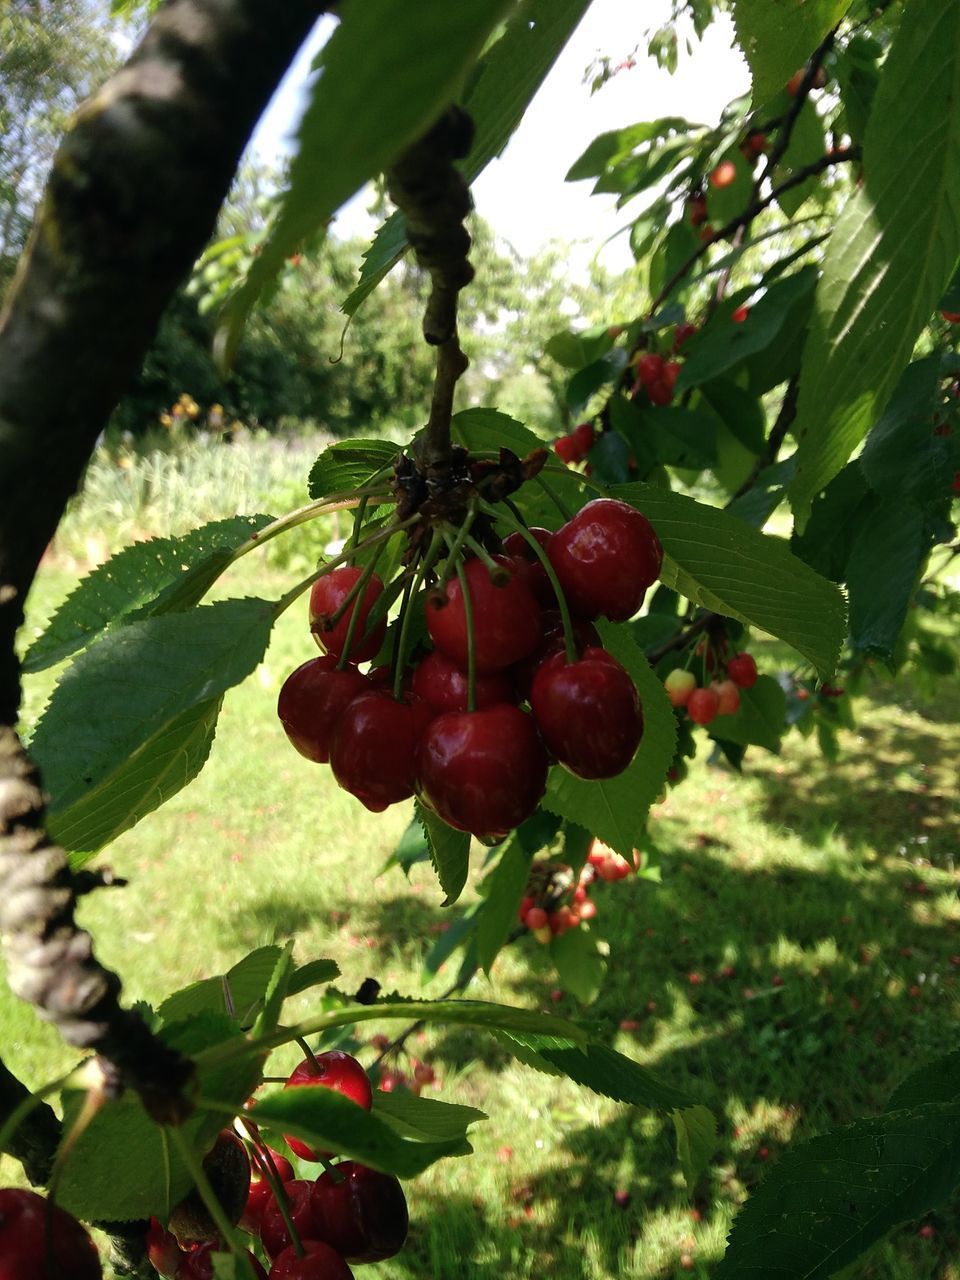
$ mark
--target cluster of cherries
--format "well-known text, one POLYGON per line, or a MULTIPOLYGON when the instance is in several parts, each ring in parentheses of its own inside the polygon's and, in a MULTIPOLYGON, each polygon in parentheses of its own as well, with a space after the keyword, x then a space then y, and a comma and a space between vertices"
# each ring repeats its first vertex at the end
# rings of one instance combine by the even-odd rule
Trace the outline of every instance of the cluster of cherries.
POLYGON ((597 879, 610 882, 622 879, 631 873, 631 864, 602 841, 596 839, 592 842, 587 860, 574 886, 570 868, 562 864, 553 864, 536 868, 530 879, 518 913, 520 923, 542 944, 596 917, 597 905, 588 895, 589 886, 597 879))
POLYGON ((741 652, 730 657, 726 662, 726 678, 713 680, 707 685, 699 686, 695 673, 686 668, 673 668, 663 680, 668 696, 674 708, 685 708, 691 720, 700 725, 708 725, 719 715, 733 715, 738 711, 740 704, 740 690, 752 688, 759 676, 755 660, 749 653, 741 652))
MULTIPOLYGON (((260 1141, 256 1127, 246 1122, 247 1131, 256 1136, 248 1156, 246 1147, 232 1130, 223 1130, 203 1163, 209 1181, 223 1209, 234 1225, 258 1238, 262 1251, 271 1261, 269 1276, 253 1253, 247 1255, 255 1275, 266 1280, 352 1280, 351 1264, 372 1263, 396 1255, 407 1236, 408 1214, 404 1193, 398 1179, 347 1159, 332 1165, 330 1153, 320 1152, 294 1136, 283 1135, 291 1151, 302 1161, 324 1163, 325 1171, 314 1180, 299 1178, 289 1160, 260 1141)), ((158 1274, 171 1280, 213 1280, 213 1254, 223 1248, 216 1227, 195 1191, 172 1211, 168 1230, 153 1218, 146 1238, 148 1256, 158 1274)), ((305 1058, 288 1078, 285 1088, 318 1086, 331 1088, 369 1112, 372 1106, 372 1087, 363 1066, 347 1052, 332 1050, 305 1058)))
POLYGON ((363 674, 357 664, 375 658, 385 638, 385 617, 368 625, 366 619, 385 586, 375 573, 356 591, 363 570, 348 564, 320 576, 310 592, 310 627, 324 654, 292 671, 280 691, 277 711, 288 737, 302 756, 330 765, 337 782, 375 813, 414 794, 449 825, 484 839, 501 839, 535 811, 545 791, 548 766, 554 760, 582 779, 617 776, 633 759, 643 731, 642 708, 630 673, 602 646, 593 619, 627 620, 636 613, 662 566, 662 547, 648 520, 625 502, 603 498, 588 503, 555 533, 537 528, 509 534, 500 553, 461 560, 442 585, 425 593, 425 625, 433 648, 418 657, 399 685, 383 667, 363 674), (562 591, 570 625, 567 629, 545 561, 562 591), (350 622, 355 611, 357 642, 350 644, 350 622))

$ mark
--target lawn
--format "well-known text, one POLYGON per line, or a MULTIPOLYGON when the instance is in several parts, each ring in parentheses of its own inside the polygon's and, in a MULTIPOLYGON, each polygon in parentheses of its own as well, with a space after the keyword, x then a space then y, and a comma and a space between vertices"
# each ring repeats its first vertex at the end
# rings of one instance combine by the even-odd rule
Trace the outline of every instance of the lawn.
MULTIPOLYGON (((527 937, 500 957, 491 979, 475 978, 470 995, 590 1017, 612 1044, 696 1095, 716 1112, 721 1130, 717 1155, 691 1198, 677 1169, 670 1124, 511 1063, 492 1041, 461 1031, 427 1031, 408 1042, 411 1053, 433 1065, 439 1083, 426 1094, 481 1107, 490 1117, 474 1131, 476 1156, 439 1165, 408 1187, 412 1221, 409 1244, 399 1257, 365 1273, 388 1280, 456 1276, 469 1280, 550 1275, 556 1280, 709 1276, 737 1207, 790 1142, 872 1111, 916 1062, 954 1047, 960 944, 955 857, 960 831, 956 768, 960 753, 960 687, 946 683, 933 696, 879 679, 856 703, 857 730, 842 732, 840 762, 827 764, 813 741, 789 735, 780 757, 751 749, 742 776, 700 754, 685 781, 654 811, 653 834, 662 855, 659 881, 635 878, 599 887, 596 926, 610 944, 610 972, 600 997, 587 1012, 560 990, 537 943, 527 937)), ((181 984, 224 969, 258 944, 294 937, 298 960, 330 955, 341 965, 347 991, 371 974, 388 990, 436 995, 452 980, 446 970, 423 989, 421 960, 450 917, 429 867, 378 874, 409 819, 408 805, 374 816, 336 787, 327 769, 303 761, 287 744, 274 712, 277 691, 289 669, 314 653, 301 609, 283 615, 263 666, 228 698, 211 759, 200 779, 114 845, 102 858, 131 881, 128 888, 93 896, 81 910, 103 960, 124 975, 127 997, 156 1001, 181 984)), ((959 1277, 960 1220, 954 1208, 903 1227, 852 1273, 878 1280, 959 1277)), ((32 1086, 56 1076, 72 1060, 55 1037, 1 987, 2 1057, 32 1086)), ((36 629, 72 580, 64 557, 55 553, 31 600, 29 630, 36 629)), ((278 594, 292 581, 275 567, 246 566, 234 577, 234 593, 278 594)), ((39 676, 27 686, 26 720, 36 716, 48 686, 39 676)), ((756 645, 761 670, 786 661, 778 645, 756 645)), ((276 1055, 280 1071, 299 1055, 276 1055)))

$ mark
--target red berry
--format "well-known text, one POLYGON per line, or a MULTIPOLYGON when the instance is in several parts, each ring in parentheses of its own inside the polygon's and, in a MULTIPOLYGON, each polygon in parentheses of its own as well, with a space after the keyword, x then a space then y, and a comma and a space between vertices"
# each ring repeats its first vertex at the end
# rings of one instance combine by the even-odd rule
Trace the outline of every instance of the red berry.
POLYGON ((664 681, 665 688, 672 705, 676 707, 682 707, 686 705, 697 684, 696 676, 690 671, 680 668, 675 668, 669 672, 664 681))
MULTIPOLYGON (((464 571, 473 611, 476 670, 483 673, 502 670, 531 653, 541 638, 539 608, 531 591, 508 557, 494 555, 493 560, 508 572, 505 585, 496 586, 483 562, 477 559, 466 561, 464 571)), ((446 605, 428 602, 426 606, 427 628, 436 647, 466 670, 468 659, 466 616, 459 579, 455 576, 446 584, 446 605)))
POLYGON ((535 905, 535 901, 532 897, 526 896, 522 900, 518 912, 518 917, 522 923, 526 923, 527 914, 535 905))
POLYGON ((244 1230, 252 1234, 258 1234, 263 1214, 267 1204, 273 1199, 273 1190, 264 1172, 264 1168, 269 1157, 273 1171, 282 1183, 293 1181, 296 1175, 293 1167, 286 1158, 269 1148, 259 1150, 254 1149, 251 1159, 251 1183, 245 1208, 238 1224, 244 1230))
POLYGON ((353 1280, 353 1274, 341 1256, 327 1244, 314 1239, 306 1239, 301 1242, 306 1255, 300 1258, 292 1244, 276 1256, 269 1274, 269 1280, 353 1280))
POLYGON ((693 691, 687 703, 687 711, 691 719, 699 725, 707 725, 718 715, 719 701, 717 694, 712 688, 698 688, 693 691))
POLYGON ((750 309, 745 305, 741 305, 734 309, 731 315, 731 322, 739 324, 744 323, 748 317, 750 309))
POLYGON ((588 900, 581 903, 579 909, 579 915, 582 920, 589 920, 595 917, 597 910, 596 905, 592 900, 588 900))
MULTIPOLYGON (((436 714, 447 712, 466 712, 468 693, 467 675, 448 657, 438 650, 434 650, 423 658, 414 670, 412 680, 412 691, 429 704, 436 714)), ((513 700, 512 682, 503 673, 477 676, 475 687, 476 708, 482 709, 513 700)))
MULTIPOLYGON (((519 531, 512 531, 504 541, 504 551, 514 562, 518 575, 524 580, 538 602, 545 609, 556 609, 556 596, 543 564, 519 531)), ((528 531, 546 552, 554 534, 545 528, 531 527, 528 531)))
POLYGON ((617 499, 601 498, 588 503, 555 534, 549 548, 550 560, 571 608, 582 617, 592 619, 602 614, 615 621, 623 621, 633 616, 639 609, 647 589, 657 578, 662 567, 663 552, 658 538, 648 520, 631 506, 617 499))
POLYGON ((671 387, 666 381, 661 379, 648 387, 647 390, 650 401, 654 404, 662 407, 670 404, 673 398, 673 392, 671 387))
MULTIPOLYGON (((295 1179, 285 1184, 288 1211, 300 1240, 315 1238, 315 1226, 310 1205, 313 1183, 303 1179, 295 1179)), ((261 1220, 260 1239, 264 1249, 271 1258, 275 1258, 290 1245, 292 1241, 279 1207, 275 1200, 271 1199, 265 1207, 261 1220)))
POLYGON ((737 686, 732 680, 728 679, 724 681, 714 681, 710 686, 717 695, 718 699, 718 715, 732 715, 738 711, 740 704, 740 694, 737 686))
MULTIPOLYGON (((557 609, 543 611, 541 618, 543 632, 540 644, 532 654, 513 667, 512 673, 515 689, 524 698, 528 698, 537 669, 550 656, 565 649, 564 633, 561 615, 557 609)), ((592 624, 574 615, 571 619, 575 647, 579 655, 588 647, 601 647, 602 643, 599 633, 592 624)))
POLYGON ((804 76, 804 69, 802 68, 794 73, 787 82, 786 90, 790 95, 795 97, 799 89, 804 76))
POLYGON ((540 929, 548 924, 549 918, 547 911, 543 907, 535 906, 528 911, 525 918, 525 922, 530 930, 540 929))
POLYGON ((649 353, 638 357, 635 363, 639 379, 648 390, 653 385, 659 382, 661 378, 664 362, 660 355, 653 353, 649 353))
POLYGON ((955 312, 942 309, 941 314, 944 320, 951 324, 955 324, 960 323, 960 312, 955 312))
POLYGON ((676 352, 693 336, 698 332, 697 326, 689 323, 681 323, 676 326, 674 333, 673 350, 676 352))
MULTIPOLYGON (((313 585, 310 596, 310 618, 311 630, 319 647, 327 653, 339 658, 344 651, 350 621, 357 604, 356 598, 332 629, 326 629, 326 622, 341 605, 364 571, 359 566, 344 565, 319 578, 313 585)), ((386 630, 386 617, 381 618, 369 635, 365 635, 367 618, 373 605, 384 589, 383 581, 374 573, 363 589, 358 621, 354 631, 349 657, 354 662, 366 661, 374 657, 382 645, 386 630)))
POLYGON ((102 1272, 97 1252, 85 1229, 68 1213, 33 1191, 9 1188, 0 1190, 0 1280, 62 1280, 100 1280, 102 1272))
POLYGON ((323 1240, 351 1263, 372 1263, 392 1257, 400 1250, 406 1238, 408 1226, 408 1211, 403 1189, 396 1177, 376 1171, 354 1161, 344 1161, 317 1179, 311 1192, 311 1210, 316 1227, 316 1238, 323 1240))
POLYGON ((745 157, 751 163, 766 151, 768 146, 768 140, 766 134, 761 131, 751 131, 740 145, 741 152, 745 157))
POLYGON ((953 494, 960 494, 960 471, 956 471, 954 475, 952 484, 953 494))
POLYGON ((727 673, 730 680, 740 689, 748 689, 753 687, 758 677, 758 672, 755 660, 751 655, 745 652, 736 654, 727 661, 727 673))
POLYGON ((589 422, 585 422, 576 426, 571 434, 581 459, 585 458, 592 448, 595 441, 594 426, 589 422))
POLYGON ((418 755, 418 784, 424 800, 450 825, 478 836, 505 835, 534 813, 546 787, 547 759, 531 717, 510 704, 471 713, 448 713, 433 720, 421 739, 418 755))
POLYGON ((717 189, 722 189, 728 187, 736 180, 737 172, 735 163, 730 160, 722 160, 710 174, 710 184, 717 189))
POLYGON ((572 435, 566 435, 557 439, 554 444, 554 450, 562 462, 568 465, 580 460, 577 445, 572 435))
POLYGON ((330 740, 334 724, 341 713, 354 698, 370 687, 367 678, 350 664, 341 671, 336 670, 338 659, 332 655, 323 655, 303 663, 288 676, 279 694, 277 712, 287 736, 298 752, 310 760, 323 764, 329 760, 330 740))
POLYGON ((173 1233, 165 1229, 156 1217, 151 1217, 149 1226, 145 1236, 146 1251, 148 1259, 158 1274, 168 1280, 175 1277, 184 1255, 176 1238, 173 1233))
MULTIPOLYGON (((226 1251, 219 1241, 212 1241, 200 1245, 189 1253, 181 1256, 182 1260, 176 1272, 176 1280, 214 1280, 214 1267, 212 1254, 226 1251)), ((267 1274, 260 1263, 252 1253, 247 1252, 246 1256, 252 1266, 254 1275, 260 1280, 267 1280, 267 1274)))
POLYGON ((633 758, 643 733, 643 718, 636 687, 626 670, 604 649, 590 648, 576 662, 568 663, 564 653, 554 655, 543 663, 535 675, 530 698, 532 710, 546 746, 563 766, 578 776, 590 779, 613 777, 622 772, 633 758))
POLYGON ((694 227, 699 227, 706 221, 708 214, 706 199, 701 195, 694 195, 689 198, 687 202, 687 213, 690 224, 694 227))
POLYGON ((409 694, 399 701, 386 691, 374 689, 354 699, 336 721, 331 741, 330 764, 339 785, 353 794, 371 811, 380 813, 390 805, 413 795, 415 787, 415 752, 421 736, 435 715, 428 702, 409 694))
POLYGON ((672 393, 679 375, 682 368, 681 362, 677 361, 668 361, 663 365, 662 382, 672 393))
MULTIPOLYGON (((359 1061, 346 1052, 337 1049, 316 1054, 314 1060, 306 1058, 296 1067, 289 1077, 285 1088, 320 1086, 333 1089, 368 1111, 372 1108, 372 1089, 368 1076, 359 1061)), ((284 1135, 287 1142, 296 1155, 305 1160, 316 1161, 323 1157, 300 1139, 284 1135)))
MULTIPOLYGON (((574 925, 574 918, 569 906, 563 905, 549 915, 548 921, 551 932, 555 935, 560 935, 574 925)), ((578 916, 575 923, 579 924, 578 916)))

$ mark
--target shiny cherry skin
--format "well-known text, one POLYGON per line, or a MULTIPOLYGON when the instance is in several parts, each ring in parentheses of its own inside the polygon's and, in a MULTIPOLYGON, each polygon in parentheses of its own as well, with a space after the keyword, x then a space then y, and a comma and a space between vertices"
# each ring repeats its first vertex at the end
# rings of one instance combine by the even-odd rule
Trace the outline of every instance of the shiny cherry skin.
MULTIPOLYGON (((285 1184, 290 1215, 297 1233, 301 1240, 315 1237, 315 1227, 310 1202, 313 1183, 307 1180, 295 1179, 285 1184)), ((265 1207, 261 1222, 260 1238, 263 1248, 271 1258, 275 1258, 291 1245, 292 1241, 276 1200, 271 1200, 265 1207)))
POLYGON ((732 680, 728 679, 723 681, 713 681, 710 686, 718 696, 718 715, 729 715, 736 714, 740 705, 740 694, 737 686, 732 680))
POLYGON ((293 671, 287 678, 279 694, 277 712, 288 738, 299 753, 309 760, 320 763, 328 763, 332 731, 338 717, 354 698, 370 688, 369 680, 351 664, 338 672, 336 657, 326 654, 307 661, 293 671))
MULTIPOLYGON (((473 611, 476 668, 479 673, 499 672, 529 654, 540 640, 540 613, 535 597, 510 558, 494 555, 493 560, 507 572, 505 585, 495 585, 484 563, 479 558, 465 561, 464 571, 473 611)), ((446 587, 446 605, 428 601, 425 607, 427 628, 435 646, 466 671, 468 660, 467 624, 459 577, 453 575, 446 587)))
POLYGON ((311 1209, 319 1237, 330 1245, 350 1263, 372 1263, 392 1257, 401 1249, 406 1238, 409 1220, 405 1196, 398 1178, 374 1170, 353 1161, 342 1161, 333 1172, 327 1171, 313 1184, 311 1209))
POLYGON ((664 361, 660 355, 653 353, 648 353, 636 358, 636 368, 639 379, 647 389, 661 380, 664 361))
MULTIPOLYGON (((539 604, 545 609, 556 608, 556 598, 554 590, 542 563, 521 533, 513 530, 504 541, 504 551, 515 563, 518 573, 525 581, 539 604)), ((528 531, 545 551, 553 537, 552 531, 532 525, 528 531)))
MULTIPOLYGON (((184 1256, 176 1273, 176 1280, 214 1280, 212 1253, 225 1251, 219 1241, 212 1241, 201 1245, 184 1256)), ((246 1256, 252 1267, 254 1275, 260 1280, 267 1280, 267 1274, 262 1265, 252 1253, 247 1252, 246 1256)))
MULTIPOLYGON (((238 1224, 244 1230, 252 1234, 258 1234, 266 1205, 274 1198, 272 1187, 264 1171, 267 1157, 263 1150, 254 1149, 251 1159, 251 1182, 245 1207, 238 1224)), ((274 1172, 279 1179, 284 1184, 295 1179, 296 1174, 290 1162, 276 1151, 266 1148, 274 1172)))
MULTIPOLYGON (((438 650, 433 650, 420 661, 413 673, 411 685, 413 692, 427 702, 437 714, 448 712, 466 712, 468 697, 468 682, 466 673, 460 669, 454 661, 438 650)), ((475 700, 477 708, 481 709, 513 700, 512 682, 505 674, 492 673, 478 676, 475 683, 475 700)))
POLYGON ((758 679, 758 669, 753 656, 745 652, 739 652, 727 661, 727 674, 729 678, 739 689, 751 689, 758 679))
POLYGON ((395 700, 389 690, 376 688, 354 699, 337 719, 331 739, 330 764, 339 785, 353 794, 372 812, 381 812, 390 805, 413 795, 415 782, 415 752, 420 739, 435 713, 428 703, 414 695, 405 695, 401 701, 395 700))
POLYGON ((568 663, 564 653, 555 654, 544 662, 535 675, 530 697, 531 707, 545 745, 570 772, 587 779, 609 778, 621 773, 631 761, 642 737, 643 719, 638 694, 632 679, 619 662, 603 649, 587 648, 578 662, 568 663))
POLYGON ((715 690, 709 687, 695 689, 688 700, 686 709, 689 716, 696 723, 703 726, 709 725, 719 712, 719 698, 715 690))
POLYGON ((145 1237, 145 1242, 148 1259, 158 1274, 168 1280, 176 1276, 177 1270, 183 1258, 183 1253, 175 1236, 163 1226, 156 1217, 151 1217, 145 1237))
MULTIPOLYGON (((368 1111, 372 1109, 372 1087, 362 1064, 351 1055, 341 1050, 331 1050, 316 1054, 313 1062, 307 1057, 296 1067, 287 1080, 285 1088, 319 1086, 333 1089, 368 1111)), ((300 1139, 285 1135, 285 1139, 293 1152, 304 1160, 317 1161, 323 1157, 300 1139)))
MULTIPOLYGON (((326 630, 325 621, 335 613, 364 572, 359 566, 343 565, 318 579, 311 589, 309 611, 311 630, 318 645, 323 651, 338 658, 343 654, 351 617, 357 606, 356 599, 332 628, 326 630)), ((365 635, 368 614, 385 587, 378 574, 373 574, 363 589, 359 607, 360 613, 355 629, 349 657, 352 662, 368 661, 374 657, 382 645, 386 630, 386 617, 381 618, 369 635, 365 635)))
POLYGON ((471 713, 449 713, 435 718, 421 739, 418 757, 418 789, 427 803, 450 825, 483 838, 506 835, 534 812, 546 788, 547 758, 531 717, 512 705, 502 705, 471 713))
POLYGON ((633 616, 641 606, 647 588, 658 578, 662 566, 663 552, 658 538, 648 520, 638 511, 618 499, 601 498, 588 503, 553 536, 548 553, 570 608, 582 617, 590 619, 603 615, 615 621, 623 621, 633 616))
MULTIPOLYGON (((536 671, 546 658, 564 649, 565 645, 563 625, 559 610, 544 610, 541 616, 542 632, 541 642, 530 656, 514 666, 511 671, 515 688, 522 698, 528 698, 536 671)), ((578 654, 588 647, 602 647, 602 640, 596 629, 590 622, 573 615, 571 619, 574 641, 578 654)))
POLYGON ((71 1215, 35 1192, 23 1189, 0 1189, 0 1280, 101 1280, 102 1270, 97 1251, 83 1226, 71 1215))
POLYGON ((306 1255, 299 1258, 292 1244, 275 1258, 269 1274, 269 1280, 353 1280, 353 1274, 342 1257, 329 1245, 314 1239, 305 1239, 301 1242, 306 1255))

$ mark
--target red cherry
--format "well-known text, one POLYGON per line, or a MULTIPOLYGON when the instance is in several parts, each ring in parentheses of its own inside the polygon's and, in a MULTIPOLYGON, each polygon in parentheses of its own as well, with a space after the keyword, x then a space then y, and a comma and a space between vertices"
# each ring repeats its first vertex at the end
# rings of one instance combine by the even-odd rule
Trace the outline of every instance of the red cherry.
MULTIPOLYGON (((262 1216, 267 1204, 273 1199, 273 1190, 264 1170, 267 1160, 267 1154, 260 1150, 254 1149, 251 1159, 251 1184, 244 1210, 238 1224, 242 1229, 252 1234, 259 1233, 262 1216)), ((293 1167, 287 1159, 270 1148, 266 1148, 273 1170, 282 1183, 293 1181, 296 1175, 293 1167)))
MULTIPOLYGON (((368 1076, 359 1061, 346 1052, 338 1050, 330 1050, 315 1055, 314 1059, 305 1058, 294 1070, 288 1078, 285 1088, 320 1086, 333 1089, 368 1111, 372 1108, 372 1089, 368 1076)), ((315 1161, 325 1158, 300 1139, 284 1135, 289 1146, 302 1160, 315 1161)))
POLYGON ((665 406, 671 403, 673 396, 672 388, 662 379, 647 387, 648 396, 651 402, 659 406, 665 406))
POLYGON ((740 145, 740 151, 750 164, 767 151, 768 141, 766 134, 761 131, 753 131, 748 134, 740 145))
POLYGON ((682 668, 674 668, 667 676, 664 681, 665 688, 672 705, 676 707, 682 707, 686 705, 697 684, 695 675, 691 672, 682 668))
POLYGON ((577 662, 567 663, 565 653, 556 654, 541 665, 534 678, 530 701, 544 743, 562 765, 578 776, 590 779, 613 777, 622 772, 633 758, 643 733, 643 717, 635 685, 626 670, 604 649, 590 648, 577 662))
POLYGON ((184 1255, 175 1236, 162 1225, 156 1217, 151 1217, 145 1237, 145 1242, 148 1259, 159 1275, 168 1279, 175 1277, 184 1255))
POLYGON ((300 1258, 292 1244, 275 1258, 269 1274, 269 1280, 353 1280, 353 1274, 341 1256, 328 1245, 318 1240, 306 1239, 301 1242, 306 1255, 300 1258))
POLYGON ((566 465, 570 465, 580 460, 578 447, 572 435, 566 435, 557 439, 554 443, 554 450, 562 462, 566 465))
MULTIPOLYGON (((544 610, 541 616, 543 632, 540 644, 532 654, 513 667, 512 674, 515 688, 522 697, 528 698, 535 673, 544 660, 553 654, 565 649, 563 625, 559 610, 544 610)), ((592 624, 575 615, 571 618, 574 641, 578 654, 590 647, 602 647, 602 642, 599 634, 592 624)))
POLYGON ((653 353, 649 353, 638 357, 635 363, 638 377, 649 392, 650 387, 660 381, 664 362, 660 355, 653 353))
MULTIPOLYGON (((300 1179, 295 1179, 285 1184, 289 1213, 298 1236, 302 1240, 315 1238, 315 1228, 310 1203, 313 1183, 300 1179)), ((264 1249, 271 1258, 275 1258, 291 1245, 292 1241, 279 1207, 275 1200, 271 1199, 264 1209, 260 1230, 260 1239, 264 1249)))
POLYGON ((97 1252, 85 1229, 68 1213, 32 1191, 9 1188, 0 1190, 0 1280, 58 1280, 100 1280, 102 1272, 97 1252))
POLYGON ((691 719, 699 725, 707 725, 717 716, 719 707, 719 699, 716 692, 711 688, 698 688, 693 691, 687 703, 687 711, 691 719))
POLYGON ((591 900, 587 900, 580 904, 579 915, 582 920, 590 920, 596 916, 597 908, 595 903, 591 900))
MULTIPOLYGON (((556 609, 556 596, 542 563, 521 533, 515 531, 510 533, 504 541, 504 551, 514 562, 519 576, 525 581, 539 604, 546 609, 556 609)), ((546 552, 553 536, 549 530, 535 526, 527 530, 546 552)))
POLYGON ((736 180, 737 172, 735 163, 730 160, 722 160, 713 170, 710 175, 710 184, 717 189, 722 189, 728 187, 736 180))
MULTIPOLYGON (((477 558, 464 563, 464 571, 473 611, 476 670, 483 673, 502 670, 533 651, 541 637, 539 609, 531 591, 508 556, 493 556, 495 563, 507 571, 508 579, 502 587, 495 585, 484 563, 477 558)), ((467 668, 468 654, 466 617, 459 579, 455 576, 446 584, 446 605, 438 605, 428 600, 426 607, 427 628, 436 647, 452 659, 463 669, 467 668)))
POLYGON ((700 228, 699 237, 702 243, 709 244, 714 240, 716 233, 715 229, 712 224, 706 223, 700 228))
POLYGON ((737 324, 741 324, 745 322, 749 315, 749 307, 742 305, 734 309, 731 315, 731 321, 737 324))
POLYGON ((689 323, 681 323, 676 326, 674 333, 673 350, 676 352, 693 336, 698 332, 697 326, 689 323))
MULTIPOLYGON (((356 599, 331 629, 325 629, 325 620, 330 618, 341 605, 364 571, 358 566, 344 565, 320 577, 311 588, 309 611, 311 630, 318 645, 322 650, 339 658, 344 650, 350 621, 357 604, 356 599)), ((386 631, 386 617, 381 618, 369 635, 365 636, 367 618, 373 605, 384 589, 384 585, 378 574, 373 574, 363 589, 359 616, 349 656, 352 661, 360 662, 372 659, 381 647, 386 631)))
POLYGON ((387 1259, 399 1252, 406 1238, 408 1227, 408 1210, 403 1190, 397 1178, 374 1170, 353 1161, 343 1161, 319 1177, 312 1188, 311 1208, 318 1236, 351 1263, 370 1263, 387 1259))
POLYGON ((353 666, 347 666, 341 672, 336 669, 338 658, 327 654, 304 662, 288 676, 279 694, 277 712, 287 736, 300 754, 315 762, 325 763, 329 760, 330 740, 336 719, 353 699, 370 687, 367 678, 353 666))
POLYGON ((804 77, 804 69, 800 68, 789 78, 786 88, 789 95, 795 97, 799 89, 804 77))
POLYGON ((543 908, 535 905, 526 912, 525 922, 530 931, 542 928, 548 924, 549 918, 547 911, 543 908))
MULTIPOLYGON (((201 1244, 186 1255, 182 1255, 182 1260, 176 1274, 176 1280, 214 1280, 214 1267, 212 1254, 225 1251, 219 1240, 201 1244)), ((267 1280, 267 1274, 262 1265, 252 1253, 247 1252, 246 1256, 252 1267, 254 1275, 260 1280, 267 1280)))
POLYGON ((571 608, 581 616, 590 619, 603 615, 615 621, 623 621, 633 616, 641 606, 646 589, 657 579, 662 566, 663 552, 657 535, 645 517, 627 504, 617 499, 601 498, 588 503, 555 534, 549 549, 550 560, 571 608))
POLYGON ((571 434, 573 440, 581 457, 585 458, 595 443, 595 434, 593 425, 589 422, 584 422, 576 426, 571 434))
POLYGON ((414 760, 417 743, 435 713, 429 704, 413 695, 406 695, 398 702, 388 691, 375 689, 354 699, 336 721, 331 741, 330 764, 338 784, 353 794, 372 812, 381 812, 390 805, 413 795, 415 781, 414 760))
POLYGON ((451 713, 435 718, 421 738, 418 756, 418 785, 426 801, 450 825, 478 836, 505 835, 534 813, 546 787, 547 759, 531 717, 512 705, 502 705, 471 713, 451 713))
POLYGON ((731 679, 723 681, 714 681, 710 686, 718 696, 718 715, 733 715, 739 710, 740 702, 740 696, 738 687, 731 679))
POLYGON ((699 227, 706 221, 708 214, 706 199, 701 195, 694 195, 689 198, 687 202, 687 213, 690 224, 694 227, 699 227))
MULTIPOLYGON (((413 671, 412 691, 427 702, 437 714, 448 712, 465 712, 467 708, 468 683, 467 676, 452 660, 438 650, 434 650, 425 656, 413 671)), ((475 697, 477 710, 513 700, 512 682, 505 675, 496 673, 477 677, 475 684, 475 697)))
POLYGON ((946 310, 942 310, 941 315, 944 320, 951 324, 955 324, 960 323, 960 312, 955 312, 946 310))
POLYGON ((664 364, 661 381, 672 393, 679 375, 682 368, 681 362, 675 361, 669 361, 664 364))
POLYGON ((736 654, 727 661, 727 673, 730 680, 738 687, 742 689, 752 688, 758 677, 758 671, 755 659, 748 653, 742 652, 736 654))

